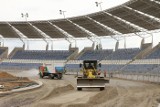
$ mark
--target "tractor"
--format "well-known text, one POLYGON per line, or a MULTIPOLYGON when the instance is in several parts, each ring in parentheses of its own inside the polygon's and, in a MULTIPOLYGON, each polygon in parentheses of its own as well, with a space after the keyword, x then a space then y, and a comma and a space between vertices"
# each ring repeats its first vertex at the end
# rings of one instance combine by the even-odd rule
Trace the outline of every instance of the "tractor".
POLYGON ((80 64, 80 68, 82 72, 82 76, 78 75, 77 78, 77 90, 79 90, 79 91, 83 89, 81 88, 100 88, 101 91, 105 89, 105 83, 109 83, 109 79, 106 79, 103 74, 103 77, 101 74, 101 69, 100 71, 101 65, 101 63, 99 63, 99 65, 97 60, 85 60, 84 59, 83 64, 80 64))

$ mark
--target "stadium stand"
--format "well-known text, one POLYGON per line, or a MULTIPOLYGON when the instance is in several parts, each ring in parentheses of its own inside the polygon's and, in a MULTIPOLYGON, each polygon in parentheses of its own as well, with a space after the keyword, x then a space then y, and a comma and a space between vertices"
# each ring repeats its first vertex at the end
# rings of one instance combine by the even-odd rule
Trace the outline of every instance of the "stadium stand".
POLYGON ((118 70, 120 69, 125 65, 123 64, 104 64, 106 65, 102 65, 101 70, 102 72, 105 71, 109 73, 114 72, 120 71, 118 70))
POLYGON ((0 47, 0 59, 2 59, 7 58, 8 54, 8 47, 0 47))
POLYGON ((151 72, 158 67, 158 64, 130 64, 126 66, 123 70, 123 72, 132 73, 147 73, 151 72))
MULTIPOLYGON (((153 30, 159 29, 160 21, 156 19, 160 17, 160 4, 159 0, 130 0, 130 1, 117 7, 109 9, 95 13, 82 16, 75 17, 63 19, 53 20, 38 21, 16 22, 0 22, 0 35, 5 38, 17 38, 23 36, 27 37, 27 39, 39 39, 44 37, 44 39, 48 39, 48 37, 54 39, 63 38, 67 39, 69 37, 65 35, 68 34, 76 40, 76 38, 85 38, 83 37, 89 38, 107 36, 114 36, 120 33, 120 35, 139 32, 144 29, 148 31, 153 30), (42 33, 38 31, 42 31, 42 33)), ((25 50, 22 48, 15 48, 11 53, 8 58, 8 62, 1 62, 0 67, 5 68, 10 67, 22 67, 27 68, 30 67, 31 69, 33 64, 27 62, 32 61, 36 64, 40 62, 34 62, 33 60, 64 60, 64 62, 75 59, 80 61, 85 59, 92 59, 101 60, 102 64, 102 70, 106 70, 110 72, 114 72, 120 70, 127 72, 159 72, 160 70, 159 63, 160 65, 160 49, 159 45, 158 45, 152 49, 152 43, 142 45, 141 49, 137 48, 123 49, 118 49, 118 45, 115 51, 107 49, 105 50, 94 50, 94 46, 87 48, 78 53, 78 48, 76 52, 74 50, 62 51, 55 51, 47 50, 49 51, 31 50, 25 50), (25 60, 26 60, 27 64, 21 63, 14 63, 19 61, 19 62, 25 60)), ((68 70, 79 69, 78 65, 78 61, 75 65, 74 61, 73 63, 67 63, 66 67, 68 70)), ((0 59, 7 58, 8 48, 4 49, 0 48, 0 59)))
POLYGON ((138 48, 129 48, 127 49, 119 49, 113 52, 114 51, 110 49, 109 51, 109 49, 105 50, 89 50, 85 51, 85 53, 78 58, 78 60, 91 59, 102 60, 106 59, 107 60, 127 60, 132 59, 142 50, 138 48))
POLYGON ((13 59, 37 59, 44 60, 42 59, 47 60, 64 60, 68 58, 66 57, 68 57, 75 51, 66 51, 68 50, 61 51, 63 50, 59 51, 55 51, 51 50, 46 51, 42 50, 19 50, 10 58, 13 59))
POLYGON ((38 69, 38 67, 42 64, 40 63, 13 63, 7 62, 3 62, 1 63, 0 64, 0 69, 3 70, 1 69, 5 70, 9 70, 7 69, 14 70, 23 70, 34 69, 38 69))
POLYGON ((154 51, 150 54, 148 56, 147 55, 145 59, 160 59, 160 48, 158 48, 158 49, 154 51))
POLYGON ((108 57, 105 59, 110 60, 125 60, 132 59, 142 50, 138 48, 129 48, 127 49, 119 49, 114 52, 108 57))
POLYGON ((89 59, 101 60, 112 54, 113 50, 109 49, 111 50, 107 49, 109 50, 90 50, 86 51, 83 55, 78 58, 78 60, 88 60, 86 59, 90 60, 89 59))
POLYGON ((159 67, 154 68, 151 72, 154 74, 159 74, 160 72, 160 65, 157 66, 159 67))
POLYGON ((75 71, 79 70, 78 71, 80 70, 79 64, 66 64, 65 67, 66 71, 71 71, 75 70, 75 71))
POLYGON ((145 58, 148 59, 157 59, 158 58, 159 60, 160 56, 160 50, 156 50, 155 52, 151 54, 147 57, 145 58))
POLYGON ((0 48, 0 55, 6 50, 1 48, 0 48))

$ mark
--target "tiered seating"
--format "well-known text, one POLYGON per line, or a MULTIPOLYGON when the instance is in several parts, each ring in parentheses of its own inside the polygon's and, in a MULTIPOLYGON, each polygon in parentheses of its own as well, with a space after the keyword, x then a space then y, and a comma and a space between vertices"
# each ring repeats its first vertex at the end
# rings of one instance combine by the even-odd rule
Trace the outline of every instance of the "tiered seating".
POLYGON ((10 69, 14 70, 15 69, 19 69, 23 70, 24 69, 38 69, 41 64, 42 63, 14 63, 6 62, 2 62, 0 65, 0 69, 10 69))
POLYGON ((71 71, 75 70, 76 71, 80 69, 79 64, 66 64, 65 67, 66 71, 71 71))
POLYGON ((134 73, 152 73, 150 72, 154 73, 158 73, 158 71, 160 68, 160 66, 157 64, 130 64, 126 66, 123 64, 111 64, 107 65, 102 65, 101 69, 102 71, 113 72, 119 72, 134 73))
POLYGON ((141 50, 138 48, 129 48, 127 49, 119 49, 117 50, 112 54, 108 57, 107 56, 107 60, 126 60, 134 58, 141 50))
POLYGON ((158 67, 158 64, 129 64, 131 65, 127 65, 123 70, 124 72, 128 72, 129 74, 129 72, 132 73, 130 72, 135 73, 147 73, 152 71, 158 67))
POLYGON ((7 49, 2 48, 0 48, 0 55, 7 49))
POLYGON ((160 48, 159 48, 153 52, 144 59, 160 59, 160 48))
POLYGON ((78 58, 78 60, 84 60, 91 59, 100 60, 104 59, 108 56, 112 54, 113 50, 108 50, 110 49, 106 50, 95 50, 89 51, 91 50, 86 51, 83 55, 78 58))
POLYGON ((158 67, 154 68, 151 72, 154 74, 160 74, 160 66, 158 64, 158 67))
POLYGON ((49 60, 66 60, 68 56, 69 57, 74 51, 56 51, 50 50, 46 51, 42 50, 20 50, 16 52, 11 59, 34 59, 49 60))
POLYGON ((103 65, 102 63, 101 71, 113 72, 118 71, 125 65, 123 64, 113 64, 103 65))
MULTIPOLYGON (((125 65, 121 64, 112 64, 106 65, 108 64, 102 64, 102 66, 97 68, 99 69, 97 70, 101 70, 101 72, 107 71, 105 72, 109 73, 118 71, 125 65)), ((79 64, 66 64, 65 68, 67 72, 78 72, 82 69, 79 67, 79 64)))

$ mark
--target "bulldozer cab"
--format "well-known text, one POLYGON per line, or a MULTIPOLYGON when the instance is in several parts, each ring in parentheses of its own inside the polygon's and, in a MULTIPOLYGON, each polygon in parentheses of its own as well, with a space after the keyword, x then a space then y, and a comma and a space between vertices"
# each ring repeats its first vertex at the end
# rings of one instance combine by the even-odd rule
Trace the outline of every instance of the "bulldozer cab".
POLYGON ((88 69, 95 69, 96 70, 98 66, 101 67, 101 63, 99 63, 99 65, 97 60, 84 60, 82 65, 81 63, 80 65, 80 69, 82 67, 87 70, 88 69))
POLYGON ((84 69, 87 69, 85 70, 90 69, 97 69, 97 60, 85 60, 84 62, 83 60, 83 65, 84 69))

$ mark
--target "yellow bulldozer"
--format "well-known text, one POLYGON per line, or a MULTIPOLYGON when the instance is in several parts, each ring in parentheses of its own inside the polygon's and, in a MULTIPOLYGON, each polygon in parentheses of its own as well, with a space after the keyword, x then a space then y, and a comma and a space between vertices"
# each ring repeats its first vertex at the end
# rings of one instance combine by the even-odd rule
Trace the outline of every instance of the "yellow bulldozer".
POLYGON ((109 79, 106 79, 103 74, 102 76, 101 73, 102 75, 101 70, 101 66, 100 62, 99 65, 97 60, 85 60, 84 59, 83 64, 80 64, 80 68, 82 72, 82 73, 81 77, 79 74, 77 77, 77 90, 79 91, 83 89, 81 88, 100 88, 101 91, 105 89, 105 83, 109 83, 109 79))

